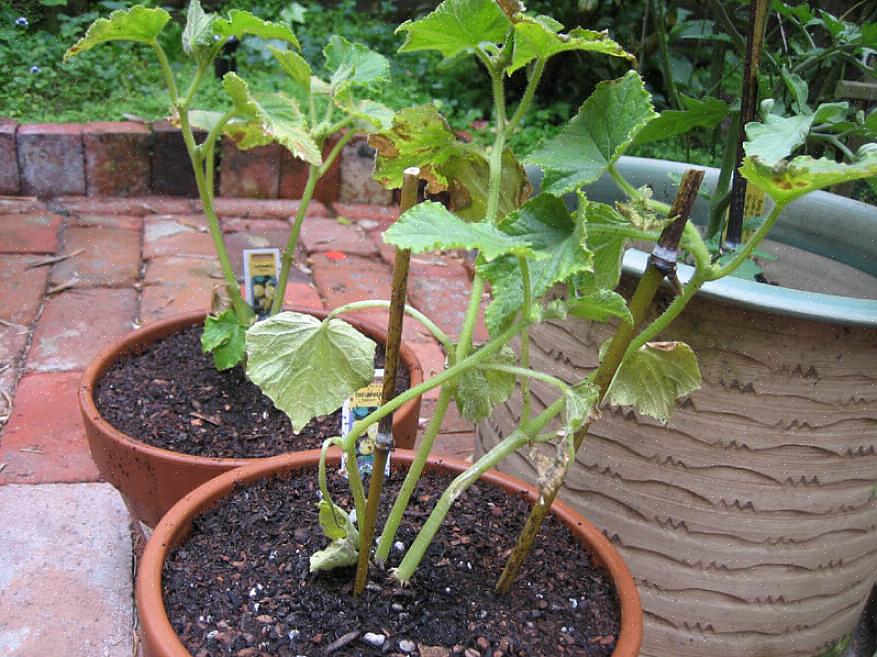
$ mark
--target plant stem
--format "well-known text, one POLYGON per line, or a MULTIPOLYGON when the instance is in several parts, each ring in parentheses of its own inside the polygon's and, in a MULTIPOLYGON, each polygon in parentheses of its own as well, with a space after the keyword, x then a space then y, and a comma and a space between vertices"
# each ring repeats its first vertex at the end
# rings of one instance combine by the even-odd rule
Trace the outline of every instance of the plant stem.
MULTIPOLYGON (((376 439, 373 464, 364 518, 360 519, 360 544, 353 594, 356 598, 364 592, 368 573, 370 551, 378 509, 383 487, 385 470, 389 453, 393 447, 392 426, 392 413, 380 420, 376 439)), ((396 248, 395 253, 390 309, 389 314, 381 404, 387 403, 394 395, 399 358, 409 271, 411 250, 396 248)), ((404 170, 401 194, 400 213, 404 213, 417 203, 420 168, 414 167, 404 170)))
POLYGON ((170 95, 171 103, 175 108, 179 100, 178 95, 178 90, 174 76, 165 52, 157 41, 152 41, 151 45, 156 54, 167 87, 170 95))
POLYGON ((455 500, 487 471, 509 455, 532 440, 564 407, 564 399, 560 398, 527 424, 523 426, 495 446, 475 463, 454 479, 441 496, 393 575, 401 583, 407 583, 422 560, 425 552, 455 500))
MULTIPOLYGON (((629 305, 633 323, 620 322, 612 339, 592 378, 592 382, 599 392, 596 407, 602 402, 616 373, 624 360, 638 326, 642 323, 664 277, 675 272, 676 256, 681 238, 703 177, 703 170, 688 170, 684 175, 670 213, 673 221, 664 228, 644 274, 639 282, 629 305)), ((574 458, 562 458, 546 475, 540 490, 540 495, 530 514, 508 559, 496 586, 499 592, 508 593, 533 545, 536 536, 565 478, 566 472, 574 458)), ((589 430, 590 422, 586 422, 574 433, 573 446, 574 453, 579 449, 589 430)))
POLYGON ((356 135, 351 131, 343 136, 334 146, 320 166, 310 164, 308 170, 308 178, 297 209, 294 224, 281 257, 281 268, 278 278, 277 287, 270 311, 271 316, 277 314, 283 307, 289 273, 295 257, 295 253, 303 222, 313 196, 318 181, 332 165, 346 144, 356 135))
MULTIPOLYGON (((441 343, 446 352, 449 353, 453 350, 453 344, 450 337, 427 316, 412 306, 406 305, 404 309, 405 313, 418 322, 431 333, 436 340, 441 343)), ((362 310, 379 308, 388 309, 391 302, 386 300, 365 300, 348 303, 335 308, 328 313, 328 317, 332 318, 342 314, 356 312, 362 310)))
POLYGON ((738 268, 751 254, 758 245, 764 238, 776 222, 785 207, 786 203, 776 203, 766 219, 748 241, 743 248, 738 250, 733 260, 721 268, 715 269, 707 275, 706 280, 715 280, 728 275, 738 268))
MULTIPOLYGON (((471 348, 472 337, 477 318, 484 286, 484 281, 480 274, 476 271, 472 283, 468 308, 460 334, 456 352, 456 361, 459 362, 467 357, 471 348)), ((525 318, 524 322, 529 321, 529 318, 525 318)))
POLYGON ((672 68, 669 53, 669 36, 666 30, 666 17, 663 8, 663 4, 662 0, 650 0, 650 4, 655 18, 655 23, 658 33, 658 39, 660 55, 660 62, 662 77, 670 99, 676 109, 681 110, 683 109, 677 89, 672 74, 672 68))
MULTIPOLYGON (((529 264, 525 257, 519 256, 518 261, 521 272, 523 291, 523 303, 521 309, 521 315, 525 320, 529 318, 532 312, 532 288, 529 264)), ((525 423, 530 420, 531 406, 531 399, 529 378, 523 377, 520 381, 522 400, 522 407, 521 422, 525 423)), ((529 336, 529 329, 525 328, 522 332, 520 338, 520 362, 523 369, 528 370, 530 365, 529 349, 530 345, 529 336)))
POLYGON ((510 120, 508 122, 506 129, 506 134, 510 135, 516 130, 519 124, 531 105, 534 95, 545 69, 546 61, 544 58, 538 58, 534 66, 523 96, 510 120))
POLYGON ((482 369, 509 373, 523 378, 534 379, 543 382, 558 388, 561 392, 565 392, 569 390, 570 386, 560 379, 547 373, 534 370, 527 368, 509 365, 487 365, 482 369))
POLYGON ((726 140, 723 160, 718 181, 714 189, 711 202, 710 215, 706 235, 708 239, 712 239, 721 233, 725 218, 725 214, 730 198, 729 187, 737 159, 737 144, 741 142, 741 126, 739 113, 734 113, 726 140))

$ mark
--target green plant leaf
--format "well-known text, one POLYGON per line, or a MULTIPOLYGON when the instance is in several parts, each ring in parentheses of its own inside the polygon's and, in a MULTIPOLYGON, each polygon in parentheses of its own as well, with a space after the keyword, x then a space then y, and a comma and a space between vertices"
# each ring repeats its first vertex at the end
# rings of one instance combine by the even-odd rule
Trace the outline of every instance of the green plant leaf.
MULTIPOLYGON (((588 230, 588 246, 593 255, 593 271, 580 273, 575 277, 574 286, 579 293, 588 294, 605 289, 612 290, 616 288, 620 280, 625 241, 623 237, 612 234, 602 234, 588 230)), ((577 212, 579 221, 584 222, 586 226, 595 225, 626 225, 627 221, 619 212, 609 205, 588 200, 580 191, 577 212)))
POLYGON ((542 168, 544 172, 543 190, 558 195, 562 195, 599 178, 630 144, 640 129, 656 116, 649 96, 638 73, 630 70, 623 78, 601 82, 581 107, 578 113, 557 136, 546 142, 527 158, 528 162, 542 168))
MULTIPOLYGON (((489 161, 480 153, 471 149, 465 156, 452 157, 438 169, 447 180, 450 199, 450 205, 456 215, 470 221, 482 221, 486 216, 489 185, 489 161)), ((502 161, 501 187, 497 218, 501 219, 511 212, 518 209, 528 198, 532 190, 529 180, 523 167, 510 150, 505 150, 502 161)))
POLYGON ((645 345, 625 359, 615 376, 606 394, 613 404, 633 407, 642 414, 649 415, 663 422, 667 422, 676 404, 676 400, 699 388, 701 383, 701 377, 695 354, 689 346, 680 342, 653 342, 645 345))
POLYGON ((490 261, 502 255, 511 253, 516 255, 533 256, 533 250, 526 240, 513 237, 486 223, 468 223, 457 217, 438 202, 427 201, 414 206, 403 214, 383 235, 384 242, 419 253, 442 249, 478 249, 484 259, 490 261))
POLYGON ((274 402, 275 406, 290 417, 294 431, 298 432, 314 417, 334 411, 357 390, 373 379, 375 343, 341 320, 329 319, 322 322, 309 315, 290 312, 283 312, 253 325, 247 332, 247 372, 250 379, 274 402))
POLYGON ((688 98, 683 96, 683 100, 686 110, 666 110, 644 126, 636 135, 634 143, 638 145, 667 139, 678 135, 687 133, 695 127, 713 128, 721 122, 728 114, 730 110, 726 103, 713 97, 708 97, 703 100, 688 98))
MULTIPOLYGON (((505 372, 487 369, 475 368, 463 372, 459 380, 455 399, 460 414, 466 419, 475 423, 481 422, 488 417, 496 405, 507 400, 514 393, 516 379, 515 375, 505 372)), ((484 365, 495 364, 510 365, 515 363, 516 358, 514 353, 509 347, 505 346, 492 360, 485 361, 484 365)))
POLYGON ((327 70, 331 71, 330 85, 334 89, 338 89, 346 85, 364 85, 383 80, 388 80, 390 76, 390 69, 388 60, 382 55, 361 44, 351 42, 337 34, 332 36, 323 51, 327 70))
MULTIPOLYGON (((237 143, 239 148, 253 147, 272 141, 276 141, 288 149, 294 156, 314 165, 321 165, 322 155, 319 148, 310 135, 306 119, 295 100, 278 93, 254 96, 250 91, 247 83, 234 73, 227 73, 223 78, 223 87, 231 98, 238 116, 245 119, 253 119, 259 124, 264 134, 268 139, 261 141, 248 130, 244 133, 248 137, 237 143)), ((231 126, 230 131, 236 130, 231 126)))
POLYGON ((287 73, 295 85, 304 91, 307 96, 311 93, 311 83, 312 71, 311 67, 303 57, 294 51, 284 50, 269 45, 268 49, 278 62, 283 70, 287 73))
POLYGON ((405 33, 406 39, 398 52, 411 52, 423 50, 438 50, 447 59, 462 52, 474 49, 483 43, 499 43, 503 41, 511 26, 511 22, 495 0, 445 0, 432 12, 423 18, 416 21, 407 21, 397 28, 396 33, 405 33))
POLYGON ((344 538, 334 540, 325 548, 316 552, 309 557, 309 569, 311 573, 322 571, 326 571, 355 565, 358 560, 358 540, 348 536, 344 538))
POLYGON ((113 11, 108 18, 100 18, 93 22, 83 37, 67 50, 64 56, 64 62, 77 54, 88 50, 99 44, 111 41, 131 41, 149 44, 153 43, 171 17, 166 10, 158 8, 148 8, 141 6, 135 6, 130 9, 113 11))
POLYGON ((395 114, 392 109, 376 101, 369 99, 356 100, 348 90, 342 90, 333 95, 333 102, 349 116, 354 117, 358 123, 358 128, 370 133, 379 130, 390 130, 395 114))
POLYGON ((325 535, 331 540, 341 539, 347 537, 350 533, 356 531, 349 519, 348 515, 342 508, 327 500, 323 499, 318 502, 319 517, 319 521, 325 535))
POLYGON ((267 40, 281 40, 289 43, 300 50, 300 44, 297 38, 288 25, 264 20, 247 11, 232 9, 228 15, 228 19, 218 18, 214 21, 213 27, 214 33, 222 39, 227 39, 233 36, 241 40, 247 34, 267 40))
POLYGON ((205 323, 201 338, 201 345, 203 353, 212 353, 215 367, 220 371, 232 368, 242 360, 246 349, 246 328, 240 324, 233 310, 229 309, 217 316, 209 315, 205 318, 205 323))
POLYGON ((594 52, 634 60, 634 56, 628 53, 604 31, 600 32, 576 27, 567 34, 557 34, 556 24, 548 24, 535 18, 525 17, 514 25, 514 47, 512 61, 506 70, 509 75, 536 59, 547 59, 559 53, 573 50, 594 52))
POLYGON ((434 194, 445 190, 448 186, 448 179, 439 170, 453 157, 466 156, 466 145, 458 140, 445 119, 432 104, 400 110, 393 119, 392 128, 369 136, 369 144, 377 150, 374 178, 387 189, 401 188, 404 170, 410 167, 420 167, 420 178, 427 180, 427 190, 434 194))
POLYGON ((564 414, 564 430, 569 436, 579 429, 590 416, 600 397, 599 389, 586 379, 580 384, 567 390, 564 396, 565 401, 564 414))
MULTIPOLYGON (((587 246, 587 237, 584 223, 573 218, 562 199, 547 193, 543 193, 533 198, 518 210, 508 215, 500 225, 502 231, 532 245, 535 253, 540 257, 529 262, 531 287, 534 298, 542 297, 554 284, 568 280, 578 273, 591 271, 593 266, 592 255, 587 246)), ((486 322, 491 335, 501 329, 523 304, 522 272, 516 258, 504 257, 493 263, 479 264, 479 271, 491 282, 493 300, 486 312, 486 322)))
POLYGON ((815 159, 808 156, 799 156, 789 161, 782 161, 771 163, 764 162, 758 157, 746 157, 740 169, 743 176, 751 183, 766 193, 777 203, 787 203, 812 191, 844 182, 877 176, 877 144, 866 144, 859 149, 855 162, 849 163, 839 163, 827 158, 815 159))
POLYGON ((748 140, 744 144, 745 153, 749 156, 758 156, 763 162, 776 162, 785 158, 806 141, 814 118, 813 114, 782 117, 772 114, 768 114, 763 123, 753 122, 746 124, 745 128, 748 140))
POLYGON ((200 60, 210 50, 214 47, 213 34, 213 23, 216 18, 215 15, 204 12, 199 0, 191 0, 188 8, 187 19, 182 35, 182 43, 184 52, 200 60))
POLYGON ((628 307, 625 298, 610 289, 601 289, 589 295, 583 296, 570 301, 567 305, 567 312, 571 315, 583 319, 600 322, 607 322, 613 317, 617 317, 633 326, 633 317, 628 307))

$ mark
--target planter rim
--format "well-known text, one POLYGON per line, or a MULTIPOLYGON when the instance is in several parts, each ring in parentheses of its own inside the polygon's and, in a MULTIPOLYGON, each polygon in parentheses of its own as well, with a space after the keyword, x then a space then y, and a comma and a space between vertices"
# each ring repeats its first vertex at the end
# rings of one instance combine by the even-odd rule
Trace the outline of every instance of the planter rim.
MULTIPOLYGON (((165 330, 180 329, 204 318, 208 311, 200 310, 178 314, 146 325, 115 341, 102 350, 98 356, 91 361, 80 380, 78 393, 81 413, 89 418, 97 427, 114 441, 146 454, 165 459, 172 459, 181 464, 197 466, 206 463, 220 467, 235 468, 259 461, 265 461, 275 457, 214 457, 193 455, 150 445, 119 430, 103 418, 96 406, 93 393, 97 382, 114 361, 119 353, 130 353, 129 349, 137 345, 144 335, 165 330)), ((415 365, 410 372, 412 385, 418 385, 423 379, 422 369, 412 350, 403 341, 400 351, 401 358, 410 357, 415 365)), ((330 311, 299 306, 290 306, 283 309, 310 315, 323 320, 330 311)), ((379 333, 381 328, 357 317, 351 322, 379 333)), ((412 400, 399 407, 395 414, 401 415, 412 411, 417 400, 412 400)))
MULTIPOLYGON (((848 198, 822 191, 816 191, 788 206, 769 235, 771 239, 836 260, 877 277, 877 208, 848 198)), ((877 328, 877 299, 863 299, 799 290, 730 277, 706 283, 697 294, 769 313, 827 323, 877 328)), ((636 187, 647 184, 653 187, 657 199, 670 200, 675 188, 669 175, 679 175, 692 166, 705 170, 704 189, 713 189, 720 173, 716 168, 650 158, 623 156, 618 160, 617 168, 636 187)), ((618 190, 607 173, 601 179, 587 186, 585 190, 589 197, 606 202, 610 199, 620 198, 618 190)), ((623 268, 626 273, 639 275, 644 271, 647 254, 632 248, 625 252, 623 268)), ((700 198, 695 205, 695 215, 704 217, 708 202, 700 198)), ((679 265, 680 279, 688 281, 694 268, 679 265)), ((541 170, 527 167, 531 177, 541 183, 541 170)))
MULTIPOLYGON (((140 618, 141 635, 147 648, 154 646, 168 657, 192 657, 173 630, 167 615, 162 593, 162 571, 166 554, 189 530, 193 518, 206 506, 226 495, 238 483, 248 483, 277 472, 313 466, 319 462, 320 450, 311 450, 272 457, 227 472, 210 480, 187 495, 171 508, 156 527, 145 549, 139 564, 135 587, 136 604, 140 618)), ((552 506, 552 512, 570 529, 580 534, 584 541, 609 572, 617 590, 621 614, 619 638, 611 657, 634 657, 638 655, 643 633, 643 619, 639 596, 633 578, 617 550, 598 528, 559 499, 552 506)), ((522 494, 532 502, 538 497, 538 490, 522 481, 495 470, 491 470, 482 475, 482 480, 512 493, 522 494)), ((441 456, 429 456, 426 468, 460 472, 472 465, 459 459, 441 456)), ((410 464, 414 457, 414 451, 397 449, 392 456, 395 463, 410 464)), ((328 456, 328 463, 337 464, 341 453, 333 447, 328 456)))

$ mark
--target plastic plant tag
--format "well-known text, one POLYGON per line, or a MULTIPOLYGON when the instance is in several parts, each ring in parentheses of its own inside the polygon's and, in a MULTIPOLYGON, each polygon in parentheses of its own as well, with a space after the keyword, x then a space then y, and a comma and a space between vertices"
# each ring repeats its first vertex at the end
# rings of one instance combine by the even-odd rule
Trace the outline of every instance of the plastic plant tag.
MULTIPOLYGON (((361 388, 350 398, 345 401, 342 406, 341 423, 341 435, 343 439, 350 433, 355 422, 364 418, 378 408, 381 404, 384 370, 377 368, 372 382, 361 388)), ((375 422, 369 428, 366 433, 357 440, 356 449, 357 463, 361 474, 370 474, 373 468, 375 447, 378 434, 379 423, 375 422)), ((346 454, 342 453, 341 472, 346 474, 346 454)), ((390 460, 388 456, 385 475, 389 476, 390 460)))
POLYGON ((744 221, 764 215, 765 207, 765 192, 753 185, 747 185, 746 193, 744 203, 744 221))
POLYGON ((264 248, 260 249, 243 249, 243 263, 246 301, 260 318, 267 316, 272 305, 276 293, 280 264, 280 250, 276 248, 264 248))

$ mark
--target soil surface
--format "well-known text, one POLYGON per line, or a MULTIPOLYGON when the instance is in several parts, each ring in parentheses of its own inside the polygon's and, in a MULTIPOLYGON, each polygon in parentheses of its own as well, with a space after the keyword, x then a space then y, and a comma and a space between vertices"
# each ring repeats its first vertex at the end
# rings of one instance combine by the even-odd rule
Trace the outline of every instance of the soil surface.
MULTIPOLYGON (((410 586, 403 588, 373 566, 366 592, 356 600, 351 595, 354 568, 310 575, 308 557, 327 543, 318 524, 316 475, 296 473, 240 489, 195 521, 187 541, 171 553, 163 574, 165 605, 174 628, 193 656, 282 657, 333 655, 375 657, 379 655, 433 657, 579 656, 608 657, 615 647, 619 629, 619 606, 609 573, 591 565, 590 558, 560 522, 549 519, 511 595, 498 596, 492 589, 529 509, 525 502, 479 482, 457 501, 427 553, 410 586)), ((449 480, 448 476, 427 474, 422 479, 397 538, 407 547, 449 480)), ((330 482, 335 502, 349 509, 352 505, 336 475, 330 482)), ((395 493, 402 476, 396 471, 386 485, 395 493)), ((389 566, 397 566, 403 551, 393 548, 389 566)), ((388 510, 390 496, 384 494, 382 519, 388 510)))
MULTIPOLYGON (((325 439, 340 432, 340 410, 312 421, 297 435, 293 433, 290 421, 245 375, 241 366, 220 372, 215 369, 210 355, 202 353, 200 345, 201 326, 193 326, 149 346, 142 354, 119 360, 106 372, 96 386, 95 403, 102 417, 119 430, 150 445, 197 456, 249 458, 272 456, 288 452, 319 448, 325 439)), ((397 391, 408 389, 410 380, 408 370, 402 366, 397 377, 397 391)), ((379 343, 376 353, 376 367, 383 367, 384 348, 379 343)))

